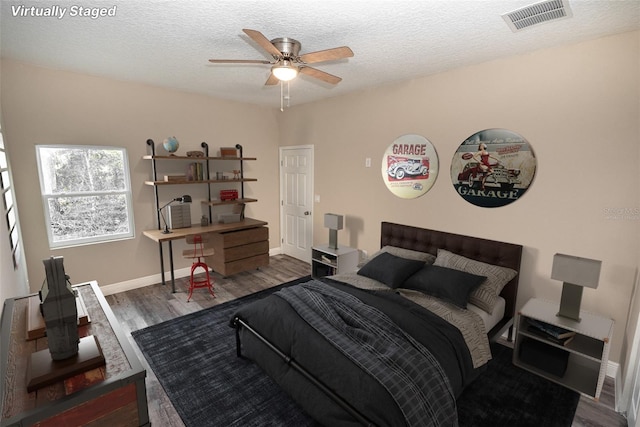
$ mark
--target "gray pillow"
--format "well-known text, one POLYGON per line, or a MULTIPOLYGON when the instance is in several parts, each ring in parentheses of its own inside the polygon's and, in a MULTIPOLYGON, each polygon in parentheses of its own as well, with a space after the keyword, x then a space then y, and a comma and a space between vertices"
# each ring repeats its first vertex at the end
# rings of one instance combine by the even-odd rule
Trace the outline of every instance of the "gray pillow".
POLYGON ((383 252, 371 260, 360 269, 357 274, 376 280, 392 288, 397 288, 409 277, 425 265, 424 261, 407 259, 393 255, 387 252, 383 252))
POLYGON ((429 265, 423 267, 405 281, 401 288, 417 290, 424 293, 449 302, 466 309, 471 292, 475 290, 478 286, 485 281, 486 277, 472 274, 462 271, 434 265, 429 265))
POLYGON ((429 253, 412 250, 388 245, 386 245, 378 251, 369 257, 367 261, 363 262, 360 267, 370 260, 383 253, 387 252, 393 255, 404 258, 414 260, 419 260, 424 262, 428 264, 433 264, 436 258, 435 256, 429 253))
POLYGON ((469 298, 469 302, 477 306, 491 315, 497 302, 498 296, 506 284, 517 275, 517 272, 511 269, 485 263, 467 258, 442 249, 438 249, 438 254, 433 265, 451 268, 487 278, 481 285, 472 292, 469 298))

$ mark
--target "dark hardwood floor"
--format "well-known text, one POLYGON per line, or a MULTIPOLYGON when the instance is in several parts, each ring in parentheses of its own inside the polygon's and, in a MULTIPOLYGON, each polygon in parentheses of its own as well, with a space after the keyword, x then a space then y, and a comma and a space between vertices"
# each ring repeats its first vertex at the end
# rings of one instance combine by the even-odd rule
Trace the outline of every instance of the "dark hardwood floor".
MULTIPOLYGON (((150 421, 154 427, 184 427, 182 422, 152 371, 148 366, 131 335, 131 331, 136 330, 247 295, 310 274, 310 265, 284 255, 270 257, 270 266, 225 278, 215 273, 215 299, 204 289, 196 289, 190 303, 186 303, 188 284, 188 278, 176 279, 176 293, 172 293, 170 285, 155 285, 107 296, 107 300, 147 371, 147 393, 150 421)), ((599 403, 582 396, 573 423, 573 427, 622 427, 627 425, 625 418, 614 411, 614 385, 612 378, 607 378, 599 403)))

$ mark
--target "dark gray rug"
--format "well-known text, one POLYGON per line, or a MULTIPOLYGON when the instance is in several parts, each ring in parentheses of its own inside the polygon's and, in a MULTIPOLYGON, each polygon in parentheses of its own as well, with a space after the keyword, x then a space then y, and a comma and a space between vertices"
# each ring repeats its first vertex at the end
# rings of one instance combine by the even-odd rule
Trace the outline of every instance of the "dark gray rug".
MULTIPOLYGON (((131 333, 186 426, 312 426, 316 424, 278 386, 257 367, 251 363, 236 357, 234 330, 227 325, 238 306, 267 295, 280 287, 276 287, 131 333)), ((458 400, 459 426, 490 427, 502 426, 535 427, 558 427, 571 426, 579 398, 578 394, 511 365, 512 349, 495 343, 492 347, 493 358, 484 374, 468 387, 458 400)), ((308 280, 308 277, 286 284, 289 285, 308 280)))

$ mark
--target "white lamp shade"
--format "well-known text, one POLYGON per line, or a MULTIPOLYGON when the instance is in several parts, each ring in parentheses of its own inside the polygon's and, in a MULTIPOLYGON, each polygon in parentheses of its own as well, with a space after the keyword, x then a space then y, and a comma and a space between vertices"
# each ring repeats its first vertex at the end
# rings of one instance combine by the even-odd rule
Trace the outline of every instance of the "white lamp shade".
POLYGON ((324 226, 327 228, 335 230, 341 230, 343 227, 343 216, 341 215, 331 213, 327 213, 324 217, 324 226))
POLYGON ((562 254, 555 254, 552 267, 551 278, 557 280, 572 284, 596 289, 598 285, 601 267, 601 261, 597 260, 562 254))

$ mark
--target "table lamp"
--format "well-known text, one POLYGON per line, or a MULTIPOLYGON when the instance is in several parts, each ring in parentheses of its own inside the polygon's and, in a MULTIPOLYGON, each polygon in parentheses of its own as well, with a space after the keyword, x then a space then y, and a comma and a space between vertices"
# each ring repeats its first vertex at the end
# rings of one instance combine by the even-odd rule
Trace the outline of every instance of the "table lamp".
POLYGON ((597 260, 562 254, 555 254, 552 267, 551 279, 563 281, 563 285, 559 311, 556 315, 580 322, 580 309, 583 287, 597 288, 601 269, 601 261, 597 260))
POLYGON ((172 203, 174 202, 187 203, 191 203, 192 199, 190 195, 184 195, 173 199, 164 205, 160 208, 158 210, 163 220, 165 227, 163 231, 162 232, 163 234, 167 234, 171 233, 168 226, 166 219, 163 214, 162 211, 164 209, 172 203))
POLYGON ((338 249, 338 240, 337 236, 338 230, 343 229, 343 216, 341 215, 331 213, 327 213, 324 217, 324 226, 330 229, 329 236, 329 248, 334 249, 338 249))

